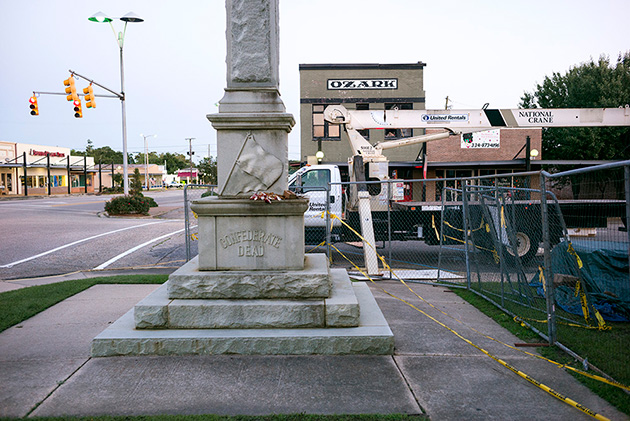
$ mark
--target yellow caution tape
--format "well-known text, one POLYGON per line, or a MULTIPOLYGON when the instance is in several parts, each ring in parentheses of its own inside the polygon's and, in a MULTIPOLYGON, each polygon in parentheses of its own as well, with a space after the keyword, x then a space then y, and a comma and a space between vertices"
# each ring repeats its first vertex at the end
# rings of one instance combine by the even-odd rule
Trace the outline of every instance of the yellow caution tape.
POLYGON ((581 259, 577 253, 574 249, 571 242, 568 242, 568 249, 567 251, 576 258, 576 259, 578 266, 579 269, 582 269, 583 265, 583 263, 581 259))
MULTIPOLYGON (((609 420, 606 417, 593 411, 537 381, 523 372, 519 370, 470 341, 448 326, 428 314, 402 298, 398 297, 382 288, 377 287, 386 294, 406 304, 448 330, 464 341, 482 352, 486 355, 512 371, 521 377, 529 381, 553 396, 566 403, 599 420, 609 420)), ((386 262, 384 258, 377 253, 378 258, 382 261, 383 267, 388 270, 417 297, 428 305, 462 324, 462 322, 440 310, 425 300, 409 287, 407 283, 396 275, 386 262)), ((526 352, 496 340, 470 327, 469 328, 478 333, 511 348, 535 357, 539 357, 556 365, 565 366, 565 365, 552 361, 540 356, 526 352)), ((356 265, 335 247, 330 245, 343 257, 368 279, 376 285, 374 280, 360 268, 356 265)), ((330 216, 337 219, 352 231, 368 245, 376 251, 375 247, 364 239, 358 232, 336 216, 329 213, 330 216)), ((581 371, 574 369, 577 373, 581 371)), ((594 378, 591 374, 587 376, 594 378)), ((620 387, 627 388, 620 384, 620 387)))

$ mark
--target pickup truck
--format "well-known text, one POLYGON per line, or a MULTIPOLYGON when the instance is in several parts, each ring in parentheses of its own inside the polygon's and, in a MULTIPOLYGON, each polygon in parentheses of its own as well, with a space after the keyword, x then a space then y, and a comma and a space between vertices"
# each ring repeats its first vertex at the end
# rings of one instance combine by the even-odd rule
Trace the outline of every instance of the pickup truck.
MULTIPOLYGON (((450 211, 450 227, 446 225, 442 244, 463 244, 462 201, 438 202, 423 202, 389 199, 382 193, 388 190, 381 187, 372 199, 379 204, 372 207, 372 221, 376 241, 423 241, 429 245, 440 245, 442 209, 450 211), (384 199, 386 206, 387 210, 383 210, 384 199)), ((361 233, 359 211, 348 206, 339 168, 335 165, 312 165, 303 167, 290 176, 288 188, 310 199, 309 207, 305 215, 305 237, 308 244, 318 244, 326 239, 326 221, 321 214, 330 205, 330 212, 361 233), (325 195, 330 182, 330 196, 325 195)), ((565 200, 558 202, 559 206, 548 206, 552 244, 559 242, 564 234, 558 212, 562 214, 567 228, 606 228, 608 217, 620 217, 625 224, 625 201, 610 200, 594 201, 565 200)), ((516 254, 525 260, 533 258, 542 239, 541 216, 541 205, 539 200, 512 200, 514 214, 519 216, 514 218, 516 245, 516 254)), ((496 206, 490 205, 485 215, 478 202, 470 202, 472 230, 484 223, 484 219, 494 219, 497 227, 499 211, 496 206)), ((332 241, 361 241, 354 233, 337 219, 332 219, 331 235, 332 241)), ((494 241, 484 224, 483 235, 476 237, 477 245, 484 249, 494 249, 494 241)), ((494 236, 508 238, 505 231, 494 236)), ((403 199, 402 193, 394 196, 403 199)))

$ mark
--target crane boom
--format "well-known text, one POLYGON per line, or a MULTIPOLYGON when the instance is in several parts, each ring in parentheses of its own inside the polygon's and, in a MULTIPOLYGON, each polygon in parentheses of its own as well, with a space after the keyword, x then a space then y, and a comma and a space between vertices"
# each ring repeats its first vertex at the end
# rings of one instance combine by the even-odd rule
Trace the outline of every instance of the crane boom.
POLYGON ((630 126, 630 106, 615 108, 538 109, 491 109, 469 110, 400 110, 395 108, 388 110, 348 110, 342 105, 331 105, 326 108, 324 115, 326 120, 334 124, 346 124, 357 130, 368 129, 407 128, 436 128, 453 129, 464 132, 478 131, 501 128, 575 127, 597 127, 630 126))

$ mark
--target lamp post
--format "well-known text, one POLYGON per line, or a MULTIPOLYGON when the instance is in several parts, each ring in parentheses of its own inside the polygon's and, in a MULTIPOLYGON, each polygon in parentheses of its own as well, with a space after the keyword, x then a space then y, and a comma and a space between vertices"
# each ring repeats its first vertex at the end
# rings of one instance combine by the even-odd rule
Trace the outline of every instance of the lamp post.
POLYGON ((147 191, 149 191, 149 187, 148 168, 148 145, 147 138, 152 137, 157 137, 157 135, 156 134, 152 135, 146 135, 140 134, 140 136, 144 138, 145 156, 145 179, 146 187, 147 191))
POLYGON ((119 18, 110 18, 102 12, 98 12, 89 18, 87 19, 90 21, 100 23, 109 23, 116 37, 120 52, 121 95, 122 119, 123 143, 123 186, 125 195, 129 195, 128 170, 127 141, 126 116, 125 95, 124 84, 123 48, 127 25, 127 23, 139 23, 145 21, 131 11, 124 16, 119 18), (116 33, 112 23, 113 19, 117 19, 125 22, 123 31, 116 33))

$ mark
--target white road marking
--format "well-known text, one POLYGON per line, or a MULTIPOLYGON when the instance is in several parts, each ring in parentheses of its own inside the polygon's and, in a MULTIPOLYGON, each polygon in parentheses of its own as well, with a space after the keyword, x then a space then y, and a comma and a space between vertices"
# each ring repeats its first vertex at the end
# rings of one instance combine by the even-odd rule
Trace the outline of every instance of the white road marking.
POLYGON ((63 249, 69 247, 97 238, 108 235, 127 230, 155 224, 163 223, 168 221, 160 221, 147 223, 123 228, 103 233, 76 241, 30 257, 10 263, 5 265, 1 265, 0 268, 10 268, 15 265, 39 258, 40 257, 50 254, 63 249))
POLYGON ((181 232, 185 230, 185 228, 178 230, 168 234, 166 234, 148 241, 144 243, 134 247, 118 255, 98 266, 92 270, 100 270, 104 269, 111 264, 124 257, 152 243, 168 237, 181 232))

